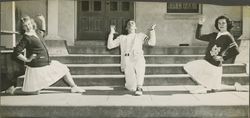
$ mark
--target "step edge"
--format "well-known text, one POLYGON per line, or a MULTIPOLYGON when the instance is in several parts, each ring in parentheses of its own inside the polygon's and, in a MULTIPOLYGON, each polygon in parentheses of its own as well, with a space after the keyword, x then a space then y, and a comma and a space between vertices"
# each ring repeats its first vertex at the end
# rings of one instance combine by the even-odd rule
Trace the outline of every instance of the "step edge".
MULTIPOLYGON (((69 67, 118 67, 122 65, 119 64, 65 64, 69 67)), ((146 67, 182 67, 186 64, 146 64, 146 67)), ((222 66, 224 67, 228 67, 233 66, 231 67, 240 66, 245 66, 245 64, 223 64, 222 66)))
MULTIPOLYGON (((119 75, 72 75, 73 78, 123 78, 126 76, 122 74, 119 75)), ((191 77, 190 75, 186 74, 159 74, 155 75, 145 75, 145 78, 150 78, 155 77, 159 78, 174 77, 178 78, 179 77, 191 77)), ((238 74, 223 74, 222 77, 249 77, 249 75, 245 73, 242 73, 238 74)), ((24 78, 24 75, 20 76, 17 78, 24 78)))
MULTIPOLYGON (((50 55, 50 57, 119 57, 121 56, 116 54, 112 55, 113 54, 109 55, 103 54, 104 55, 96 54, 69 54, 65 55, 50 55)), ((146 57, 203 57, 206 55, 143 55, 146 57)))

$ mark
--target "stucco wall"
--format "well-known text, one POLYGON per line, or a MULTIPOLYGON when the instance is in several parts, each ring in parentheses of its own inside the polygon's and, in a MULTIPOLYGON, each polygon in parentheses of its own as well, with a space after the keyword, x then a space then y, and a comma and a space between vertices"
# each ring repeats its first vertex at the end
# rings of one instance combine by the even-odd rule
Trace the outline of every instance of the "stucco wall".
MULTIPOLYGON (((166 3, 160 2, 136 2, 135 7, 135 17, 139 33, 140 32, 147 32, 147 30, 150 26, 151 24, 156 23, 157 25, 156 33, 157 35, 157 45, 160 46, 177 45, 185 43, 187 43, 191 45, 206 45, 206 42, 196 41, 194 37, 196 26, 198 22, 198 19, 199 15, 176 16, 166 14, 166 3)), ((203 7, 203 16, 204 14, 207 18, 207 19, 204 25, 203 30, 204 33, 209 33, 215 30, 214 25, 214 21, 217 16, 225 14, 228 16, 233 20, 241 20, 241 12, 242 8, 237 6, 221 6, 204 4, 203 7)))
MULTIPOLYGON (((58 28, 58 34, 63 40, 67 40, 68 45, 72 45, 74 44, 75 32, 75 9, 75 0, 62 0, 58 1, 58 9, 54 9, 57 10, 58 10, 58 25, 57 30, 58 28)), ((18 31, 19 29, 19 21, 21 16, 28 15, 32 17, 34 17, 39 14, 40 14, 44 15, 46 19, 47 15, 48 7, 46 4, 46 0, 38 0, 30 1, 32 0, 27 0, 25 1, 16 1, 16 16, 17 16, 16 20, 17 26, 16 26, 18 31)), ((47 23, 48 25, 48 20, 47 23)))
POLYGON ((20 18, 23 16, 27 15, 31 17, 35 17, 37 15, 42 14, 46 19, 47 14, 45 13, 47 13, 46 0, 24 0, 20 1, 15 1, 16 7, 16 16, 17 30, 19 30, 20 18))
MULTIPOLYGON (((137 23, 138 31, 141 32, 147 32, 147 29, 150 28, 151 24, 156 23, 157 25, 156 33, 157 35, 157 45, 160 46, 177 45, 185 43, 192 45, 205 45, 207 43, 195 40, 194 35, 199 15, 175 16, 166 14, 166 3, 162 2, 135 2, 135 18, 137 23)), ((67 40, 68 45, 73 45, 77 33, 76 28, 76 9, 77 5, 76 4, 76 0, 59 0, 58 13, 59 20, 58 23, 58 34, 61 38, 67 40)), ((203 30, 204 33, 209 33, 215 30, 214 25, 214 21, 217 16, 225 14, 233 20, 241 20, 242 12, 242 8, 239 6, 224 6, 212 5, 204 4, 202 11, 204 15, 208 18, 204 25, 203 30)), ((26 14, 32 17, 38 14, 43 14, 46 18, 47 12, 46 0, 37 0, 33 1, 27 0, 25 1, 16 1, 16 6, 17 10, 16 15, 18 19, 21 16, 26 14)), ((16 20, 17 24, 17 29, 19 24, 16 20)))

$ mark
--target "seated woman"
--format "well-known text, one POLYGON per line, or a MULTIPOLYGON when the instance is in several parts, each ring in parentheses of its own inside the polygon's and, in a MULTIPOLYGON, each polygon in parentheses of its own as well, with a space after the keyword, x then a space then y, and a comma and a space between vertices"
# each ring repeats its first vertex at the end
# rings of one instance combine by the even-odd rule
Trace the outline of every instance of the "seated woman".
MULTIPOLYGON (((37 29, 37 26, 33 19, 28 16, 21 18, 21 25, 22 29, 21 34, 24 36, 16 46, 13 53, 17 58, 25 62, 26 68, 22 90, 25 94, 39 94, 40 90, 50 86, 60 79, 63 78, 69 84, 71 88, 71 92, 76 93, 80 93, 85 92, 85 90, 80 88, 75 84, 67 66, 57 61, 53 60, 51 62, 48 52, 44 39, 45 29, 45 21, 44 16, 40 15, 36 18, 38 18, 42 24, 42 25, 41 29, 37 29), (26 56, 23 55, 22 52, 25 48, 26 50, 26 56)), ((12 94, 14 93, 15 95, 14 87, 13 90, 9 90, 8 92, 12 94)))
POLYGON ((156 44, 155 27, 157 25, 153 25, 150 30, 149 35, 149 36, 143 33, 136 33, 136 24, 134 20, 128 20, 126 24, 126 29, 127 33, 122 35, 119 35, 117 38, 113 39, 115 32, 116 34, 115 27, 116 26, 111 26, 110 29, 110 33, 108 37, 108 41, 107 45, 108 49, 111 49, 120 46, 121 52, 121 70, 124 71, 125 75, 125 86, 128 90, 135 91, 135 95, 139 96, 143 94, 142 85, 143 87, 145 72, 145 59, 144 57, 142 48, 144 43, 148 43, 149 45, 153 46, 156 44))
POLYGON ((214 91, 232 90, 243 91, 247 90, 242 87, 239 83, 235 83, 235 86, 222 86, 221 82, 222 78, 222 62, 235 56, 239 54, 238 47, 231 33, 229 33, 230 29, 232 28, 232 24, 228 17, 223 16, 219 16, 215 21, 215 28, 220 32, 215 32, 208 34, 201 35, 201 29, 202 25, 205 21, 205 20, 204 16, 199 19, 199 23, 196 32, 196 39, 208 42, 208 46, 206 50, 206 54, 205 55, 204 60, 198 60, 187 63, 184 67, 184 68, 189 75, 191 75, 192 79, 196 81, 198 84, 202 85, 202 87, 190 91, 190 93, 206 93, 211 90, 214 91))

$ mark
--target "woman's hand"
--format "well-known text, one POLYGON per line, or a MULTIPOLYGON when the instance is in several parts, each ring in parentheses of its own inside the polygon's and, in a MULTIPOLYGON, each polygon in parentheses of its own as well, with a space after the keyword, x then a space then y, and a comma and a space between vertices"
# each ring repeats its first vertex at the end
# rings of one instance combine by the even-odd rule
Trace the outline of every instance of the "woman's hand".
POLYGON ((43 15, 38 15, 37 18, 41 20, 45 21, 45 19, 43 15))
POLYGON ((37 57, 37 54, 32 54, 27 60, 26 62, 30 62, 37 57))
POLYGON ((205 19, 206 21, 205 16, 200 16, 199 19, 199 24, 203 25, 202 24, 205 22, 205 19))
POLYGON ((110 32, 111 34, 115 34, 116 33, 115 29, 115 25, 110 25, 110 32))
POLYGON ((151 30, 155 30, 156 24, 154 24, 151 26, 151 30))
POLYGON ((224 61, 223 57, 221 56, 213 56, 213 57, 216 61, 220 61, 220 62, 224 61))

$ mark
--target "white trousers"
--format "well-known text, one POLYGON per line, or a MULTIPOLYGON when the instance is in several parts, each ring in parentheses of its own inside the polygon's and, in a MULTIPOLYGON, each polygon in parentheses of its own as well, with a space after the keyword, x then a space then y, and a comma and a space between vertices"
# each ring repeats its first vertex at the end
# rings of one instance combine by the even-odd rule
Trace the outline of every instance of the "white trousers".
POLYGON ((145 73, 145 60, 143 56, 141 56, 137 58, 126 56, 125 59, 125 86, 128 90, 133 91, 135 91, 138 86, 143 86, 145 73))

